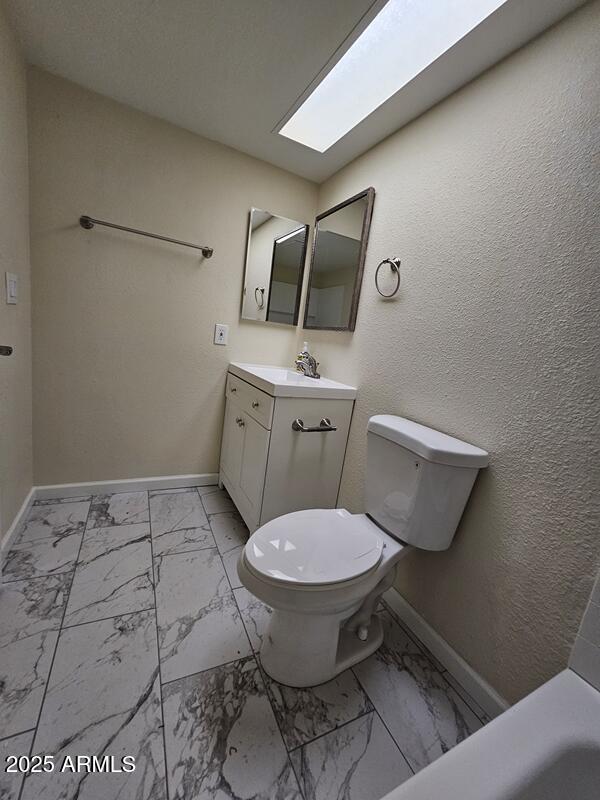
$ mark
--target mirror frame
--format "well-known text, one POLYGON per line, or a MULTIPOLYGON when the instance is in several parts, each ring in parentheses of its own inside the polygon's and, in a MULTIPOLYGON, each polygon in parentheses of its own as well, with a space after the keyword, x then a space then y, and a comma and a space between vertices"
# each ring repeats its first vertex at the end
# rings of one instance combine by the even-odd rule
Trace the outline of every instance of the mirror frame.
POLYGON ((358 307, 364 271, 364 267, 369 236, 375 195, 375 190, 372 186, 360 192, 320 214, 315 217, 310 267, 305 302, 303 329, 311 330, 355 331, 358 307), (361 234, 361 242, 348 324, 344 327, 308 325, 308 313, 310 292, 312 284, 313 273, 318 236, 318 223, 323 219, 362 198, 367 199, 361 234))

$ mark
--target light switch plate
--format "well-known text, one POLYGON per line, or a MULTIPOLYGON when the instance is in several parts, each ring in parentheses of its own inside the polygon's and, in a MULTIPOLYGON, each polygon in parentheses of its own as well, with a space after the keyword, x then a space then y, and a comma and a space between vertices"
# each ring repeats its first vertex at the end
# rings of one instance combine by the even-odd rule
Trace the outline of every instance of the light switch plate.
POLYGON ((18 300, 18 274, 7 272, 5 273, 6 287, 6 304, 17 304, 18 300))
POLYGON ((228 335, 229 327, 227 324, 217 323, 216 322, 214 332, 214 344, 219 345, 227 345, 228 339, 228 335))

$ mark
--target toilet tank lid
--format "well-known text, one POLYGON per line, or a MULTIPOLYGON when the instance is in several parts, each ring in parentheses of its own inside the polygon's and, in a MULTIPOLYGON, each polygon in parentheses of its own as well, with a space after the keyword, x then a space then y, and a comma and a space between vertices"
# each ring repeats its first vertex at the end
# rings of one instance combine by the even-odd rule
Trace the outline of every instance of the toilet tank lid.
POLYGON ((489 454, 484 450, 443 433, 402 417, 391 415, 377 415, 370 418, 368 424, 368 431, 394 442, 400 445, 428 461, 453 466, 479 468, 488 466, 489 454))

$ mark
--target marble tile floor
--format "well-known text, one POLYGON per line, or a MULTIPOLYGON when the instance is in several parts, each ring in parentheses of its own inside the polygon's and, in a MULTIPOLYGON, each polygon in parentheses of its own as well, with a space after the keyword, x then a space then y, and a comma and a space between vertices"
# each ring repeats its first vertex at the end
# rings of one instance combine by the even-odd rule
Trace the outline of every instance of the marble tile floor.
POLYGON ((249 533, 225 492, 214 486, 37 501, 7 555, 0 595, 0 794, 1 800, 228 800, 377 800, 487 722, 484 712, 385 607, 380 610, 386 639, 377 654, 322 686, 297 690, 277 684, 262 671, 259 652, 270 610, 241 586, 234 567, 249 533), (66 755, 136 757, 136 770, 129 773, 52 772, 23 776, 4 772, 6 755, 51 755, 59 766, 66 755))

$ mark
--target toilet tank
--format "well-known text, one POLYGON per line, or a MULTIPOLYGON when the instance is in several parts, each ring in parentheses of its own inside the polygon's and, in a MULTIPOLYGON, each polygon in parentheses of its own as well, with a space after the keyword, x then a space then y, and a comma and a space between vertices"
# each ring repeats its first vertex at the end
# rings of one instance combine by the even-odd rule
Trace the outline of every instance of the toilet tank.
POLYGON ((424 550, 444 550, 450 546, 479 469, 487 466, 489 457, 486 451, 407 419, 390 415, 378 415, 370 418, 368 425, 366 484, 366 511, 371 518, 393 537, 424 550))

